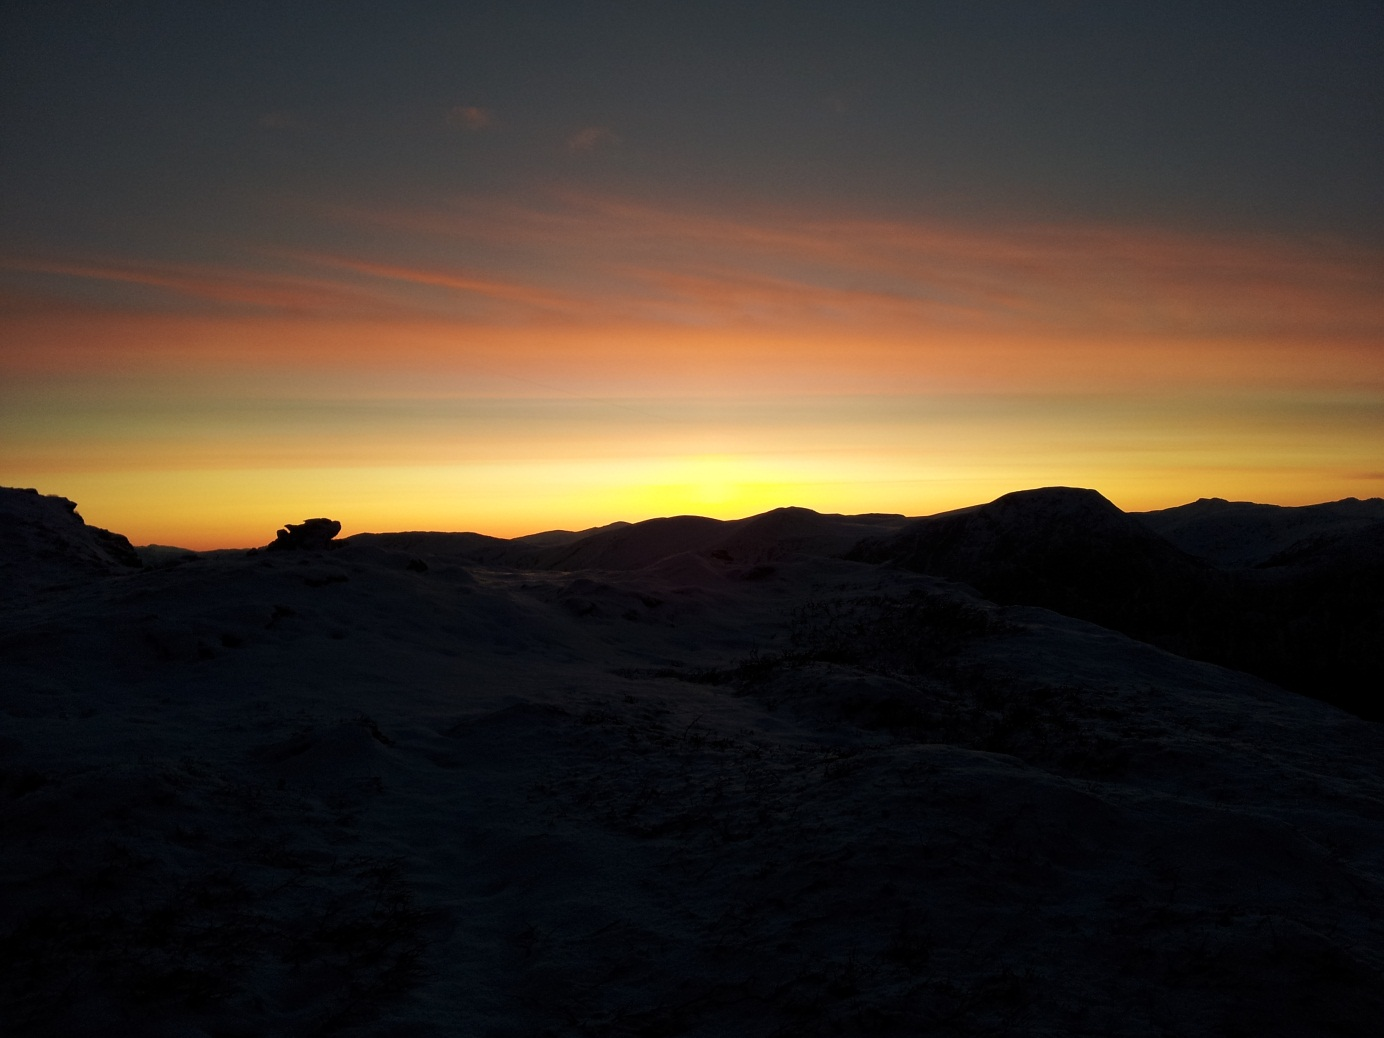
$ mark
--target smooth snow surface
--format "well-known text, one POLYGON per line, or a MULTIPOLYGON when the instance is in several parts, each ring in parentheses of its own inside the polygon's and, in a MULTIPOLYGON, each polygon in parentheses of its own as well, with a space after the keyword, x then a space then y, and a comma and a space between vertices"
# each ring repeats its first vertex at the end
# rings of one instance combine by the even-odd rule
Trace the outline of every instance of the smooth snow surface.
POLYGON ((1092 625, 1029 606, 1002 608, 959 586, 898 568, 829 557, 858 538, 902 529, 902 517, 827 517, 789 509, 733 524, 691 518, 511 543, 442 534, 360 536, 322 552, 158 554, 144 571, 110 566, 48 590, 5 595, 0 613, 0 1029, 4 1034, 197 1036, 246 1035, 1369 1035, 1384 1017, 1384 736, 1380 727, 1237 672, 1190 661, 1092 625))

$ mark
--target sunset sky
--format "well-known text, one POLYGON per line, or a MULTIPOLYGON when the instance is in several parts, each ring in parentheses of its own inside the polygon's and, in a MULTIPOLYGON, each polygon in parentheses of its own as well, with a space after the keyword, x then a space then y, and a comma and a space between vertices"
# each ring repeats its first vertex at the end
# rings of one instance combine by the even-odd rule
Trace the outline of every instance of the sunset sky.
POLYGON ((0 483, 73 497, 87 520, 147 542, 206 547, 264 544, 282 523, 325 514, 359 530, 446 529, 509 535, 682 513, 737 517, 792 503, 823 511, 931 513, 1037 485, 1093 486, 1126 510, 1166 507, 1209 495, 1291 504, 1384 493, 1384 12, 1379 3, 1117 3, 980 0, 964 3, 10 3, 0 19, 0 483))

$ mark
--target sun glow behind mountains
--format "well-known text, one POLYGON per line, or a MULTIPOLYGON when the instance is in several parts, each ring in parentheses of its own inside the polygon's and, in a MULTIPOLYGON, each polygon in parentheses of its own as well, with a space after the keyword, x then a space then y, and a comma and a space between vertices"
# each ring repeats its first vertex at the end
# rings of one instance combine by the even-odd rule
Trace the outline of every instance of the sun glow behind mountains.
POLYGON ((173 263, 9 257, 3 418, 11 481, 57 487, 99 505, 93 519, 142 539, 202 546, 257 543, 283 519, 330 511, 358 528, 463 527, 504 535, 690 512, 728 518, 791 503, 828 511, 939 511, 1033 484, 1095 485, 1125 508, 1160 507, 1212 492, 1301 504, 1377 486, 1384 396, 1384 263, 1378 255, 1336 242, 1242 238, 1092 226, 973 227, 857 219, 830 221, 772 211, 731 217, 560 193, 529 209, 504 199, 415 213, 319 210, 320 232, 359 241, 335 254, 262 242, 247 259, 173 263))
POLYGON ((332 513, 354 529, 428 526, 509 534, 690 511, 731 517, 791 503, 828 511, 933 512, 1039 484, 1093 485, 1126 508, 1168 506, 1209 494, 1296 504, 1384 490, 1384 242, 1378 121, 1383 20, 1369 5, 1298 6, 1029 4, 599 4, 216 5, 9 5, 0 16, 0 168, 0 482, 76 496, 92 521, 148 542, 262 544, 282 521, 332 513))

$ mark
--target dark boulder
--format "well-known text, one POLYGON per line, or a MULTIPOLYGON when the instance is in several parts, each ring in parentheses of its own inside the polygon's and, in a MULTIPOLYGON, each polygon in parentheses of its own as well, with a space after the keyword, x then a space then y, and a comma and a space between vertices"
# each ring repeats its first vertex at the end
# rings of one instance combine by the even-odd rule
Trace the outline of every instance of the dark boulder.
POLYGON ((334 547, 332 540, 341 531, 341 522, 321 517, 308 519, 300 524, 286 524, 284 528, 277 532, 275 541, 266 546, 268 550, 318 550, 334 547))

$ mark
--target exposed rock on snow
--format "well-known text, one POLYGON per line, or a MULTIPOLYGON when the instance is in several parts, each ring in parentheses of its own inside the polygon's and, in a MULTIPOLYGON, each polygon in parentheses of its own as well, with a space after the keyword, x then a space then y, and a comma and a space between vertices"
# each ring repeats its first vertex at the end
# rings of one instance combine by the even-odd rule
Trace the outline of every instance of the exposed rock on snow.
POLYGON ((320 550, 331 546, 332 539, 341 531, 341 522, 326 518, 310 518, 299 524, 288 524, 277 532, 275 541, 266 546, 269 550, 320 550))

